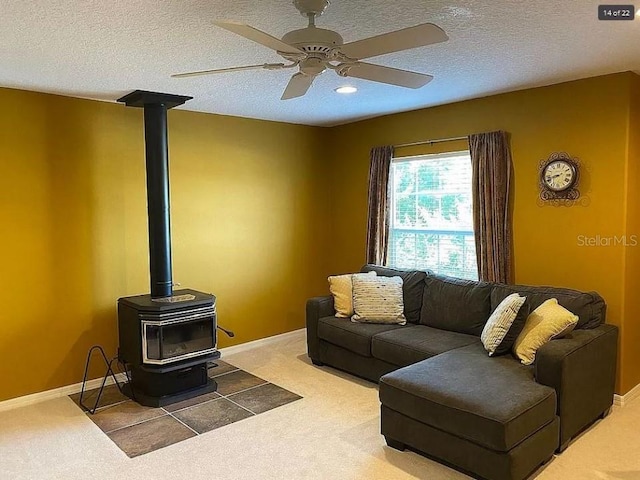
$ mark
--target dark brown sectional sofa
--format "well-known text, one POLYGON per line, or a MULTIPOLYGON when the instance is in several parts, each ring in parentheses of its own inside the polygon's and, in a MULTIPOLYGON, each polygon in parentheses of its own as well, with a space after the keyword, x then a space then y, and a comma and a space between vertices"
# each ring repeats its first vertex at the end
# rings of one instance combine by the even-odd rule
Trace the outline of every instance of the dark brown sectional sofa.
POLYGON ((615 380, 618 329, 605 323, 606 304, 597 293, 558 288, 495 284, 460 280, 423 271, 405 271, 366 264, 362 272, 374 270, 380 276, 402 276, 406 326, 354 323, 347 319, 335 317, 332 296, 318 297, 308 300, 306 313, 308 353, 314 364, 332 366, 378 383, 381 406, 381 430, 389 446, 402 450, 408 447, 476 477, 491 480, 519 480, 527 477, 557 452, 564 450, 572 438, 597 419, 606 415, 612 406, 615 380), (580 318, 576 329, 564 338, 553 340, 539 349, 534 365, 525 366, 510 354, 489 358, 479 338, 483 328, 492 311, 505 297, 514 292, 526 295, 531 311, 551 297, 580 318))

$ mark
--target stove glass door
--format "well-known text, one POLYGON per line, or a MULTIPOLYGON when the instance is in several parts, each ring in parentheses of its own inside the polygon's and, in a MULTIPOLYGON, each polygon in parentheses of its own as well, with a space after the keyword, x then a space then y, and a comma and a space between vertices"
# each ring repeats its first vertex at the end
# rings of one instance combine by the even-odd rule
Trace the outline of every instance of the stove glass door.
POLYGON ((166 322, 158 321, 143 321, 143 363, 157 364, 161 365, 206 354, 216 352, 216 327, 215 314, 204 317, 182 321, 171 320, 166 322))

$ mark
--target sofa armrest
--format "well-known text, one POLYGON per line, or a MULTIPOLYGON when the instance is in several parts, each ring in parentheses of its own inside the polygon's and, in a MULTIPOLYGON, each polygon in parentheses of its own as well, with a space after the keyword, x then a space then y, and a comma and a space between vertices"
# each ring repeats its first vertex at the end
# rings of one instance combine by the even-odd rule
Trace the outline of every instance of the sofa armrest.
POLYGON ((609 409, 613 402, 616 369, 618 328, 612 325, 603 324, 596 328, 575 330, 564 338, 553 340, 541 347, 536 354, 535 377, 537 382, 551 387, 556 390, 558 400, 557 411, 561 421, 560 434, 560 448, 563 449, 571 438, 609 409))
POLYGON ((313 361, 320 362, 319 353, 318 319, 335 314, 333 296, 323 296, 321 297, 314 297, 308 300, 306 304, 306 320, 308 355, 313 361))

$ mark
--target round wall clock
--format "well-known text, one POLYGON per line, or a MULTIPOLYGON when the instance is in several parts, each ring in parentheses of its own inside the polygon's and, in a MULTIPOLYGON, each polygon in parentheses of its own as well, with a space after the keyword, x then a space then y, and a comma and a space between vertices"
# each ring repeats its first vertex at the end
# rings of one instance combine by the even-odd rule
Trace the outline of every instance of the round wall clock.
POLYGON ((540 181, 541 193, 540 195, 542 200, 575 200, 579 198, 580 194, 576 187, 579 179, 579 167, 577 159, 571 158, 567 153, 553 153, 547 160, 543 160, 540 165, 540 181))

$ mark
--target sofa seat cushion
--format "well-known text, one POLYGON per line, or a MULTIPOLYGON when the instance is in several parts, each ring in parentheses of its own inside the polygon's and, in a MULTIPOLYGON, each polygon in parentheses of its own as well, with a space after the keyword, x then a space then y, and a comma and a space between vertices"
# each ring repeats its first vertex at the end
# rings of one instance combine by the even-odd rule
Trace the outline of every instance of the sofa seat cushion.
POLYGON ((441 430, 498 452, 506 452, 555 419, 556 395, 554 389, 534 382, 532 369, 522 365, 510 356, 489 357, 480 342, 471 345, 453 350, 387 374, 381 378, 379 392, 381 401, 383 405, 404 415, 441 430))
POLYGON ((371 351, 374 357, 399 366, 406 366, 456 348, 457 348, 481 341, 477 337, 433 328, 426 326, 416 325, 400 329, 390 330, 373 336, 371 351))
POLYGON ((341 318, 332 316, 320 318, 318 322, 318 337, 328 342, 346 349, 363 356, 371 357, 371 342, 374 335, 394 329, 403 328, 403 326, 396 324, 380 324, 358 323, 353 322, 349 319, 341 318))

